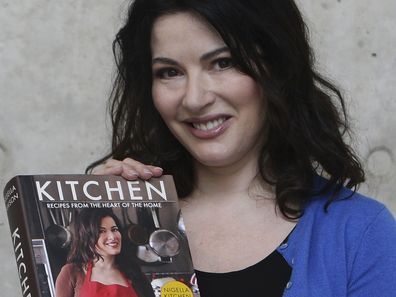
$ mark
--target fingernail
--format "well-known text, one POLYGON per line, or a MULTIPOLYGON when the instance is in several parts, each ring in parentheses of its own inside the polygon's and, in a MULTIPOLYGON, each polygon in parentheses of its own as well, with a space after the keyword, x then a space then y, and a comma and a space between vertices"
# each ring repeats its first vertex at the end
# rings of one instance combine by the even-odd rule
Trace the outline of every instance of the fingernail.
POLYGON ((129 176, 131 177, 134 178, 138 177, 138 173, 133 170, 127 170, 128 177, 129 176))
POLYGON ((153 174, 150 170, 146 169, 144 169, 143 172, 148 176, 149 174, 150 178, 153 174))
POLYGON ((155 167, 154 170, 158 171, 156 172, 161 172, 162 174, 163 170, 161 167, 155 167))

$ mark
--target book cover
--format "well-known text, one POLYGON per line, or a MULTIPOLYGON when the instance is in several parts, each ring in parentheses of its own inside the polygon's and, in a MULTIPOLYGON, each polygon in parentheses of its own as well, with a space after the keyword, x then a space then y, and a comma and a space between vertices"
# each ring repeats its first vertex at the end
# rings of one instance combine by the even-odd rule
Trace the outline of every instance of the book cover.
POLYGON ((117 176, 77 175, 34 175, 32 176, 17 176, 10 180, 4 190, 4 195, 11 235, 23 297, 53 297, 76 296, 85 297, 97 291, 96 296, 107 296, 109 289, 116 296, 195 297, 199 295, 184 226, 172 177, 167 175, 145 181, 141 180, 129 181, 117 176), (101 274, 99 264, 109 259, 115 260, 117 269, 113 275, 101 274), (93 276, 100 281, 91 281, 93 276))

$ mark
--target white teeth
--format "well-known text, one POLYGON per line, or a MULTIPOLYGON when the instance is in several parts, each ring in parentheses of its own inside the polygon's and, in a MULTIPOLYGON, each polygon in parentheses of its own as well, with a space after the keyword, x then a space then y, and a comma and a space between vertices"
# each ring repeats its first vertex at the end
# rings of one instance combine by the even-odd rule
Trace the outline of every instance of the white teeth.
POLYGON ((194 123, 192 124, 195 129, 204 130, 202 131, 207 131, 217 127, 221 125, 226 119, 224 118, 225 117, 210 121, 209 121, 205 123, 194 123))
POLYGON ((106 243, 106 245, 113 247, 118 245, 118 243, 116 242, 109 242, 111 243, 106 243))

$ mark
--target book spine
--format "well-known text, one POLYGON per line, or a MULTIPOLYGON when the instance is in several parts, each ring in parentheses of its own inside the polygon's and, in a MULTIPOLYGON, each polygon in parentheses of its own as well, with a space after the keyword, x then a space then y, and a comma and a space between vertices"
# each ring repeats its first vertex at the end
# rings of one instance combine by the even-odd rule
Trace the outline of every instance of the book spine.
POLYGON ((24 199, 28 199, 28 197, 23 197, 23 192, 21 184, 21 177, 14 177, 6 186, 4 192, 4 196, 6 208, 11 234, 13 249, 15 253, 16 262, 22 291, 22 297, 41 297, 40 291, 38 285, 38 281, 36 271, 35 259, 29 234, 29 226, 27 221, 26 212, 27 211, 24 207, 24 199))

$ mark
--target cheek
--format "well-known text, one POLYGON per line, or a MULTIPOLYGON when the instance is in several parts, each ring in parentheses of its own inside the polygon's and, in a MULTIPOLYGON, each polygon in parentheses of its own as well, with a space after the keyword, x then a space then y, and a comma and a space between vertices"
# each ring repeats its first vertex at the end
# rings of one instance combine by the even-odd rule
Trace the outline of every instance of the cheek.
POLYGON ((239 79, 238 83, 232 84, 233 88, 234 94, 239 94, 235 97, 239 98, 241 104, 258 105, 264 105, 263 94, 263 92, 260 86, 251 78, 247 76, 245 76, 240 79, 239 79))
POLYGON ((249 76, 236 71, 228 73, 227 79, 223 79, 222 81, 217 83, 217 85, 222 94, 230 101, 230 103, 240 110, 253 109, 263 111, 265 106, 264 93, 260 85, 253 79, 249 76))
POLYGON ((100 243, 104 241, 105 239, 106 241, 107 236, 104 232, 103 234, 100 234, 97 242, 100 243))
POLYGON ((252 78, 245 76, 244 79, 241 79, 238 84, 234 85, 239 87, 234 88, 234 98, 239 102, 236 102, 241 108, 247 110, 253 117, 256 116, 262 117, 265 113, 266 107, 265 95, 262 89, 252 78))
POLYGON ((241 112, 245 115, 245 118, 250 119, 245 123, 248 124, 246 128, 253 132, 254 130, 260 134, 265 125, 266 103, 265 97, 264 93, 262 89, 254 80, 249 77, 247 77, 239 83, 240 88, 234 90, 236 95, 234 98, 239 101, 235 104, 238 104, 241 112))
POLYGON ((163 102, 164 100, 161 95, 161 91, 157 84, 154 81, 152 88, 152 93, 153 103, 156 109, 161 116, 162 116, 163 110, 163 102))
POLYGON ((153 98, 153 102, 156 109, 161 116, 164 120, 166 122, 173 116, 176 109, 176 106, 174 98, 172 95, 165 91, 161 92, 161 90, 153 88, 152 96, 153 98))

